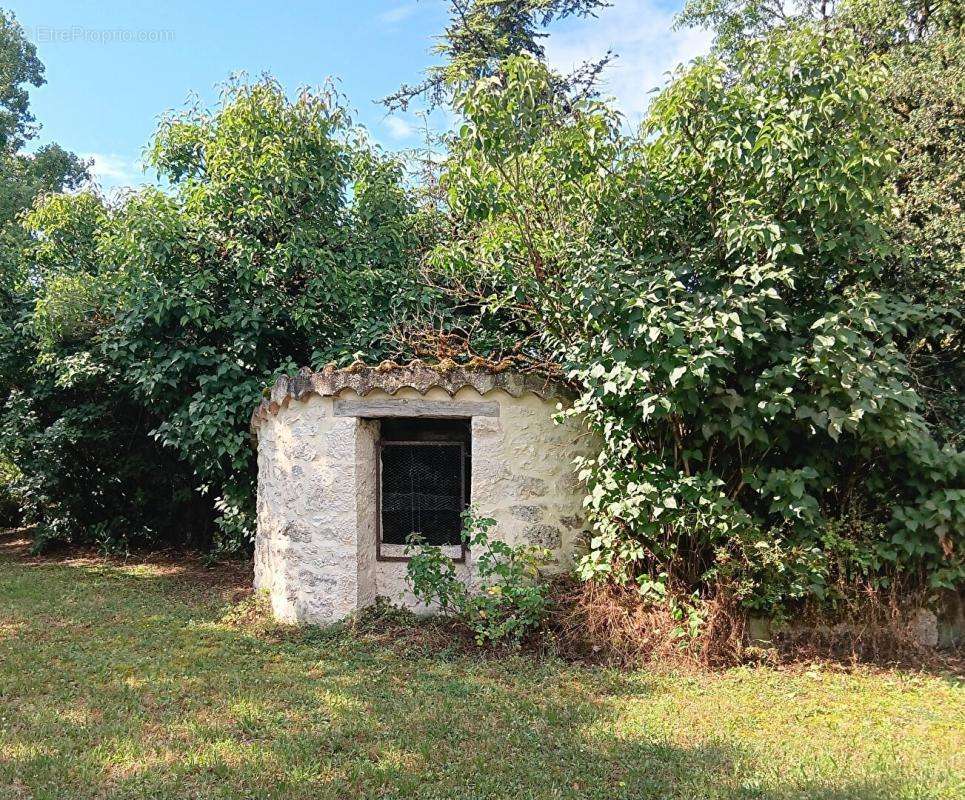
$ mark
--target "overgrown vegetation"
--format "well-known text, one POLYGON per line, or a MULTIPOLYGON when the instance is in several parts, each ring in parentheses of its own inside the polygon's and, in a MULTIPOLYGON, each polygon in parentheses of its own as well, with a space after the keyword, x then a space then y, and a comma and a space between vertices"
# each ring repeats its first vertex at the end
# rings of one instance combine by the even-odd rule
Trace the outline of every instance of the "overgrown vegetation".
MULTIPOLYGON (((546 358, 559 365, 583 392, 573 411, 585 417, 604 442, 603 451, 583 467, 594 534, 579 569, 582 578, 629 582, 654 603, 690 604, 694 611, 732 595, 747 609, 777 613, 806 598, 835 603, 840 584, 886 586, 896 579, 937 589, 961 586, 965 498, 961 433, 961 240, 953 239, 959 217, 948 223, 952 246, 923 250, 918 228, 940 223, 949 206, 931 206, 917 192, 959 168, 954 145, 941 144, 927 175, 916 160, 927 145, 897 147, 900 138, 935 136, 931 127, 908 128, 878 100, 894 89, 895 66, 862 34, 895 4, 842 6, 836 18, 797 17, 750 32, 751 18, 725 17, 744 37, 721 22, 720 50, 680 72, 655 101, 641 130, 629 136, 607 104, 561 95, 548 68, 529 56, 511 57, 499 73, 461 92, 456 103, 465 119, 442 179, 462 231, 432 253, 439 284, 537 333, 546 358), (932 275, 932 293, 916 277, 922 269, 932 275)), ((935 15, 910 37, 920 51, 933 36, 937 46, 962 50, 959 20, 935 15)))
POLYGON ((575 408, 604 443, 601 453, 581 466, 593 532, 579 563, 580 578, 604 583, 604 594, 629 591, 684 631, 710 624, 713 608, 779 615, 806 604, 845 605, 861 591, 959 589, 964 575, 963 341, 965 46, 961 6, 944 0, 871 0, 785 5, 767 0, 691 0, 680 21, 716 30, 714 52, 675 73, 636 132, 594 90, 599 64, 562 77, 545 65, 540 44, 546 22, 595 13, 601 2, 460 2, 440 47, 445 63, 393 99, 453 103, 460 120, 439 171, 413 186, 400 160, 372 146, 331 90, 305 91, 292 100, 272 81, 230 84, 215 109, 191 108, 163 119, 148 158, 170 190, 147 188, 109 201, 94 192, 58 194, 83 179, 83 167, 61 152, 50 175, 21 176, 37 164, 17 154, 32 125, 24 87, 40 80, 39 63, 17 27, 4 17, 4 51, 24 68, 10 72, 6 157, 15 166, 5 231, 0 359, 4 397, 0 473, 41 542, 94 536, 109 550, 186 538, 227 551, 247 548, 252 537, 253 455, 247 441, 248 415, 264 383, 297 367, 410 354, 502 358, 564 378, 580 393, 575 408))
MULTIPOLYGON (((88 179, 88 165, 52 142, 42 146, 33 153, 27 153, 24 147, 38 137, 40 128, 29 109, 28 87, 40 87, 45 81, 43 64, 39 61, 34 45, 27 41, 19 24, 12 15, 0 9, 0 402, 4 401, 29 369, 35 354, 30 337, 23 335, 22 322, 30 307, 28 269, 20 255, 27 236, 17 217, 39 197, 47 193, 76 189, 88 179)), ((21 472, 14 456, 4 444, 0 441, 0 525, 17 524, 21 518, 18 498, 10 491, 21 472)))
POLYGON ((36 524, 41 538, 76 539, 97 530, 110 546, 126 546, 128 537, 151 545, 187 534, 230 551, 245 547, 253 538, 254 455, 246 432, 251 410, 267 380, 301 366, 348 360, 360 352, 371 358, 386 354, 391 327, 430 292, 416 281, 416 257, 433 235, 431 213, 420 211, 404 185, 400 163, 372 147, 353 126, 339 98, 331 91, 304 91, 292 102, 275 82, 228 85, 216 111, 193 108, 163 119, 148 157, 171 190, 146 188, 110 202, 93 193, 42 196, 22 221, 30 236, 22 251, 26 269, 19 347, 32 347, 36 359, 16 378, 3 415, 5 451, 21 472, 14 485, 28 522, 36 524))
POLYGON ((542 625, 548 606, 548 584, 540 570, 548 565, 550 553, 545 549, 524 544, 511 545, 497 538, 493 530, 496 524, 494 519, 480 516, 473 508, 463 513, 462 539, 473 558, 473 580, 468 584, 452 559, 442 548, 419 543, 418 533, 412 536, 405 552, 410 558, 407 567, 407 579, 416 598, 421 602, 455 618, 468 627, 478 645, 495 644, 517 645, 542 625))

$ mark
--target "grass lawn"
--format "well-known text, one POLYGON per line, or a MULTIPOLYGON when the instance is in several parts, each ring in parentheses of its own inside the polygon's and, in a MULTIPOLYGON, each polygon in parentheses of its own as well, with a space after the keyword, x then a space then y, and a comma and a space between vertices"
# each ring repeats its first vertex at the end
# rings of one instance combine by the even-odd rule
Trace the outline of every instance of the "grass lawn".
POLYGON ((92 559, 37 561, 25 558, 9 541, 0 551, 0 798, 585 798, 963 798, 965 792, 965 689, 951 677, 897 672, 747 668, 718 673, 620 673, 522 657, 488 660, 423 648, 416 639, 396 644, 348 633, 277 632, 228 614, 232 587, 247 580, 243 573, 203 572, 175 564, 112 564, 92 559))

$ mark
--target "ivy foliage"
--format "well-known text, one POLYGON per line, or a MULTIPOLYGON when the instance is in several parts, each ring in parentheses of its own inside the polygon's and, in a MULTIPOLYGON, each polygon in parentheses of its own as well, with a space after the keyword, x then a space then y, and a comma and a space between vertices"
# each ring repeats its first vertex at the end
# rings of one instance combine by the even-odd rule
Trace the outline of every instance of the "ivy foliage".
POLYGON ((889 80, 883 66, 848 37, 787 28, 750 42, 728 59, 712 55, 680 73, 657 98, 641 131, 628 136, 606 104, 560 98, 549 70, 532 58, 519 57, 460 95, 459 110, 466 117, 443 181, 466 234, 436 251, 432 261, 442 274, 484 273, 482 303, 527 320, 582 392, 572 412, 584 415, 603 444, 600 456, 583 464, 594 534, 579 570, 583 576, 636 580, 644 593, 734 591, 748 607, 772 609, 800 597, 826 597, 839 578, 887 581, 898 571, 938 586, 959 585, 963 575, 961 549, 965 518, 962 453, 940 440, 926 419, 909 357, 924 326, 939 338, 951 311, 894 292, 887 274, 897 253, 890 223, 897 209, 895 136, 871 100, 889 80))

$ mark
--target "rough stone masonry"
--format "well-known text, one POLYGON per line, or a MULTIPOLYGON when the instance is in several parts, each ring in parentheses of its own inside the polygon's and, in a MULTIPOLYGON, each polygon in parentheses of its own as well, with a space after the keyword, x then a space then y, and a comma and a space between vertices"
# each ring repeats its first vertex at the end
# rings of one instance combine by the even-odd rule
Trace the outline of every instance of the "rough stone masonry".
MULTIPOLYGON (((575 543, 585 526, 574 459, 589 452, 590 439, 573 419, 558 425, 553 418, 563 393, 541 378, 486 367, 428 366, 415 362, 405 367, 391 364, 308 371, 280 379, 251 418, 258 451, 257 537, 255 551, 255 587, 268 591, 275 616, 282 621, 324 624, 336 621, 384 596, 394 602, 424 612, 406 586, 406 562, 377 560, 377 447, 381 418, 436 417, 471 419, 471 501, 481 514, 496 519, 495 536, 510 543, 530 543, 551 549, 559 566, 568 565, 575 543)), ((475 571, 471 550, 457 567, 462 578, 471 582, 475 571)))

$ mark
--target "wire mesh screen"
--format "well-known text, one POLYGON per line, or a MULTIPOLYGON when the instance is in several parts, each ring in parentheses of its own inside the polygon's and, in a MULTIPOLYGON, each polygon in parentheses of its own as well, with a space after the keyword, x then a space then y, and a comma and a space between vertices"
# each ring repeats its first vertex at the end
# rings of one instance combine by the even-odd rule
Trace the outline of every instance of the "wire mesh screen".
POLYGON ((410 534, 417 533, 430 545, 460 545, 461 516, 464 506, 463 446, 458 443, 383 443, 381 449, 381 539, 385 544, 405 544, 410 534))

